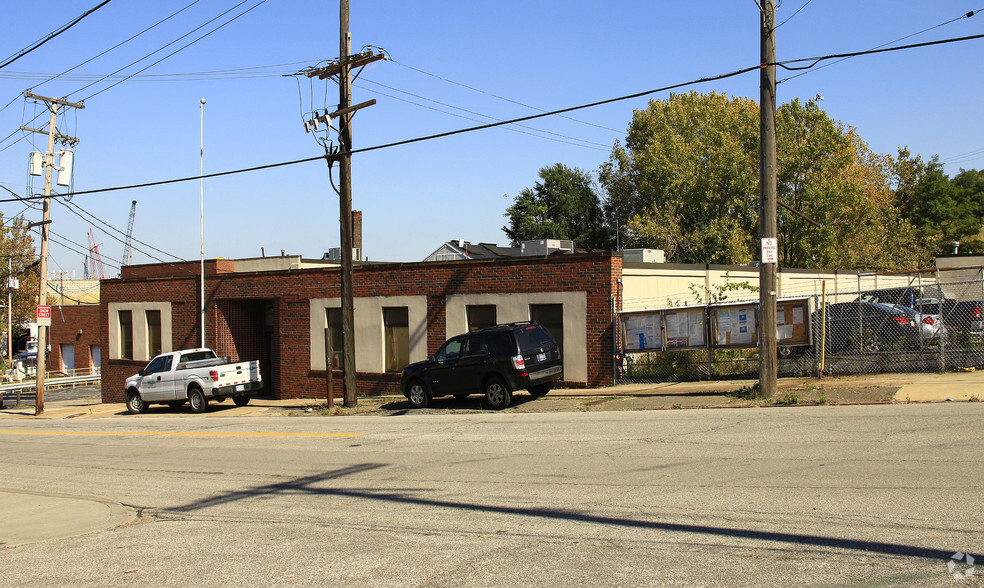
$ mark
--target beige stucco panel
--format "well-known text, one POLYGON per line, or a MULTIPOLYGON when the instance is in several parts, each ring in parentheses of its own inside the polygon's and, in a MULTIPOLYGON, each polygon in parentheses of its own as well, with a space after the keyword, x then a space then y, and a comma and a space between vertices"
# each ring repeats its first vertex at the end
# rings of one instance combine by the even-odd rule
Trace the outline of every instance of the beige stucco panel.
MULTIPOLYGON (((392 296, 388 297, 356 297, 354 302, 355 341, 356 349, 356 370, 371 373, 385 373, 383 307, 407 307, 409 323, 409 350, 411 363, 427 358, 426 318, 427 309, 425 296, 392 296)), ((341 298, 320 298, 310 300, 310 364, 312 370, 325 370, 325 351, 324 330, 327 326, 327 308, 341 308, 341 298)))
POLYGON ((159 310, 161 315, 162 347, 162 353, 173 351, 172 342, 172 325, 171 302, 135 302, 131 303, 108 303, 108 311, 109 359, 121 359, 119 311, 128 310, 132 311, 133 345, 134 360, 150 360, 149 351, 148 328, 146 317, 146 310, 159 310))
POLYGON ((495 305, 497 322, 502 323, 530 321, 530 304, 562 304, 564 321, 564 379, 571 382, 587 382, 587 297, 585 292, 546 292, 542 293, 510 294, 465 294, 448 296, 446 300, 446 338, 466 332, 468 328, 466 307, 474 305, 495 305))
MULTIPOLYGON (((741 266, 713 266, 661 264, 649 264, 649 267, 632 266, 623 268, 623 299, 622 310, 627 311, 707 303, 707 292, 724 295, 727 301, 758 300, 759 291, 744 287, 725 291, 721 289, 727 284, 746 284, 756 289, 759 284, 758 268, 741 266)), ((931 277, 900 275, 878 275, 858 272, 785 269, 779 273, 778 296, 782 298, 820 296, 826 281, 827 302, 840 302, 857 299, 858 290, 864 290, 936 283, 931 277)))

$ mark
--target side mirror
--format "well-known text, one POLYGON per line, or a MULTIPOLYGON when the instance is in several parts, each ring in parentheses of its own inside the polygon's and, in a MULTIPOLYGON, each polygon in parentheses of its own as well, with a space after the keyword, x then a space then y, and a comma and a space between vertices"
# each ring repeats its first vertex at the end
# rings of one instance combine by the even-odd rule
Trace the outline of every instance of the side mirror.
POLYGON ((138 372, 138 375, 141 377, 145 376, 145 369, 141 368, 138 372))

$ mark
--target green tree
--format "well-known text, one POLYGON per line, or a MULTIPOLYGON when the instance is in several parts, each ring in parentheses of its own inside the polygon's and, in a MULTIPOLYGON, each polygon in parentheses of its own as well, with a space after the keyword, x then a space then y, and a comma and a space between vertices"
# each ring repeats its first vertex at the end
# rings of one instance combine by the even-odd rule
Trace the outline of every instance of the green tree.
MULTIPOLYGON (((6 280, 11 274, 19 280, 19 288, 13 291, 12 302, 12 321, 14 326, 34 321, 38 297, 39 274, 33 238, 28 229, 28 225, 23 217, 6 218, 0 212, 0 275, 4 275, 1 284, 6 285, 6 280), (10 272, 7 271, 9 261, 10 272)), ((7 327, 6 323, 7 313, 2 312, 0 322, 3 326, 3 336, 6 337, 7 327)))
POLYGON ((779 201, 819 223, 817 227, 786 209, 779 209, 778 221, 781 264, 790 267, 836 267, 850 269, 902 269, 918 267, 922 260, 921 251, 912 228, 900 218, 891 198, 892 163, 891 158, 873 153, 853 128, 833 120, 812 100, 805 103, 795 99, 777 110, 778 190, 779 201))
POLYGON ((664 249, 670 259, 683 262, 745 263, 750 261, 757 224, 758 142, 758 106, 748 98, 729 98, 722 94, 693 93, 673 95, 666 101, 650 101, 647 109, 634 112, 624 147, 617 143, 610 158, 602 167, 598 177, 608 194, 607 213, 618 227, 620 244, 664 249))
POLYGON ((980 252, 982 244, 977 237, 983 227, 981 217, 983 212, 984 181, 978 171, 963 172, 952 180, 944 173, 942 164, 934 157, 925 167, 916 184, 907 190, 905 198, 899 196, 901 213, 916 228, 916 232, 931 254, 942 254, 950 252, 952 241, 961 241, 961 252, 980 252))
POLYGON ((572 240, 576 248, 607 249, 611 248, 603 223, 602 207, 589 173, 558 163, 552 166, 540 169, 539 180, 533 188, 523 189, 506 212, 510 224, 502 229, 515 247, 524 240, 545 239, 559 239, 572 240))
MULTIPOLYGON (((618 223, 620 241, 630 246, 664 248, 669 259, 677 262, 744 264, 758 258, 759 108, 753 100, 692 92, 649 103, 648 108, 634 113, 624 148, 618 143, 598 176, 609 197, 605 212, 618 223)), ((792 101, 777 110, 777 141, 780 201, 822 224, 817 230, 797 215, 779 209, 780 264, 787 266, 868 269, 899 269, 919 265, 919 248, 909 224, 897 214, 891 198, 891 159, 873 154, 853 129, 831 119, 813 102, 792 101)))

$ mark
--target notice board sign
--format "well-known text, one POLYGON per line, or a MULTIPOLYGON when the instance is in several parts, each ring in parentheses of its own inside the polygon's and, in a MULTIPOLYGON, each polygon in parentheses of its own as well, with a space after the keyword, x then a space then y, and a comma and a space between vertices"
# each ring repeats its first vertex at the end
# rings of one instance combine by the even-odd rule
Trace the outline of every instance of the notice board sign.
POLYGON ((752 303, 745 305, 711 307, 714 344, 718 347, 753 347, 758 345, 756 323, 756 306, 752 303))
POLYGON ((645 312, 645 313, 622 314, 623 322, 624 343, 623 348, 627 351, 643 351, 662 350, 663 346, 661 316, 659 312, 645 312))
POLYGON ((809 299, 804 299, 777 301, 777 339, 779 344, 791 345, 802 344, 809 344, 809 299))
POLYGON ((689 308, 691 309, 669 310, 663 311, 663 318, 666 337, 666 348, 682 348, 705 347, 706 343, 705 332, 705 308, 689 308))

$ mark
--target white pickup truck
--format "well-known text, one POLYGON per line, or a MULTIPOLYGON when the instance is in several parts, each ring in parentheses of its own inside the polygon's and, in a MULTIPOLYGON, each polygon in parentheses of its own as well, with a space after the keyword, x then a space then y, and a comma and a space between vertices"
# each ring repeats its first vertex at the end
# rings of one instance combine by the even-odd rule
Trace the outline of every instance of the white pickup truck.
POLYGON ((230 362, 228 357, 217 357, 212 349, 198 348, 164 353, 156 357, 144 368, 125 381, 125 396, 127 410, 133 414, 144 412, 150 403, 163 403, 175 408, 180 407, 187 401, 194 413, 204 412, 209 399, 221 401, 230 396, 237 406, 246 406, 250 397, 263 388, 258 361, 230 362))

